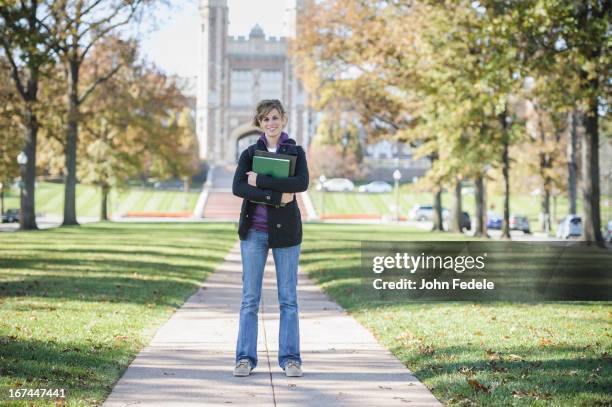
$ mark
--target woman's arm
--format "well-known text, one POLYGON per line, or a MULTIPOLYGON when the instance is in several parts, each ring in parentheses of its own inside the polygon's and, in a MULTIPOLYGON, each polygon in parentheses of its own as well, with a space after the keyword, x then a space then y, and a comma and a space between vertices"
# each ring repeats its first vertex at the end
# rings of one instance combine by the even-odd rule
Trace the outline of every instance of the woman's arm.
POLYGON ((252 164, 250 161, 248 149, 241 154, 233 180, 232 191, 234 195, 256 202, 267 203, 273 205, 281 205, 282 192, 268 189, 263 189, 259 187, 254 187, 248 184, 247 177, 248 179, 247 172, 251 170, 252 164))
POLYGON ((291 177, 271 177, 266 175, 260 174, 257 175, 256 182, 258 188, 263 188, 281 192, 287 192, 294 193, 306 191, 308 189, 309 181, 309 176, 306 158, 304 150, 299 146, 297 147, 298 153, 296 163, 295 174, 291 177))

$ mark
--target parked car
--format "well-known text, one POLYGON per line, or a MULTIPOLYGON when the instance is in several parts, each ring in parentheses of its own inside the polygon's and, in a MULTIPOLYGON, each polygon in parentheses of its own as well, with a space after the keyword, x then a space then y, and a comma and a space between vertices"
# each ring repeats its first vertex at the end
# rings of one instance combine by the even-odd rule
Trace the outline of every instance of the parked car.
POLYGON ((582 220, 580 216, 573 214, 569 215, 558 225, 556 237, 560 239, 568 239, 572 237, 579 237, 582 233, 582 220))
MULTIPOLYGON (((471 219, 468 213, 466 212, 462 212, 461 225, 461 229, 464 230, 471 230, 471 219)), ((445 225, 444 225, 447 230, 448 228, 448 223, 450 216, 451 216, 449 211, 445 212, 442 212, 445 214, 443 215, 444 219, 445 225)))
POLYGON ((497 230, 501 230, 502 229, 503 221, 503 217, 500 215, 493 213, 489 212, 488 214, 487 212, 487 229, 497 230))
POLYGON ((463 211, 462 216, 463 214, 461 224, 462 229, 471 230, 471 219, 468 213, 463 211))
MULTIPOLYGON (((415 204, 409 212, 409 219, 419 221, 433 221, 433 206, 429 205, 425 205, 415 204)), ((444 220, 448 216, 448 211, 446 208, 442 208, 442 216, 444 220)))
POLYGON ((19 209, 9 209, 5 211, 5 212, 2 216, 2 223, 18 223, 20 215, 19 217, 20 212, 19 209))
POLYGON ((374 193, 385 193, 392 192, 393 188, 390 184, 384 181, 374 181, 367 184, 363 185, 358 188, 359 192, 374 193))
POLYGON ((511 230, 519 230, 526 234, 530 234, 530 227, 528 219, 526 216, 518 215, 511 215, 509 219, 509 226, 511 230))
POLYGON ((348 179, 344 178, 333 178, 323 183, 323 187, 325 191, 336 192, 349 192, 354 190, 354 186, 353 182, 348 179))

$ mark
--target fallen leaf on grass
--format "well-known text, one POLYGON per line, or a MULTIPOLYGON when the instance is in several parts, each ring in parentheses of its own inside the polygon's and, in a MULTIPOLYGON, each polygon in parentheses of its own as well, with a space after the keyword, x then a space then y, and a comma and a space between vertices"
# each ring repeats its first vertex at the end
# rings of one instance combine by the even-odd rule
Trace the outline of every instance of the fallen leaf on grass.
POLYGON ((516 390, 512 392, 513 397, 516 398, 521 398, 526 397, 529 395, 525 392, 516 390))
POLYGON ((590 375, 588 381, 587 379, 586 384, 592 385, 597 383, 598 381, 599 376, 594 375, 590 375))
POLYGON ((472 367, 462 366, 458 369, 458 372, 467 376, 470 376, 474 374, 473 369, 472 367))
POLYGON ((436 352, 432 345, 419 345, 418 350, 420 354, 427 355, 431 355, 436 352))
POLYGON ((481 391, 486 393, 490 393, 490 388, 486 385, 480 382, 477 379, 469 378, 468 377, 467 381, 470 386, 476 391, 481 391))
POLYGON ((486 349, 485 351, 490 361, 491 360, 500 360, 501 358, 501 354, 491 349, 486 349))
POLYGON ((540 346, 546 346, 552 344, 552 340, 551 340, 547 338, 540 338, 539 343, 540 346))

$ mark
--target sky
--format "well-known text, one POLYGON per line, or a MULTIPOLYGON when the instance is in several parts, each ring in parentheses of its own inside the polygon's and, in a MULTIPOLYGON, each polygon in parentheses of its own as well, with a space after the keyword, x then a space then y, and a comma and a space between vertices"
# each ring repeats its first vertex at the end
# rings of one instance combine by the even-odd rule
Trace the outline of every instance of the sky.
MULTIPOLYGON (((197 76, 197 49, 199 28, 200 24, 198 6, 199 0, 171 0, 172 6, 160 6, 154 11, 147 13, 138 29, 141 40, 142 52, 146 59, 154 63, 168 74, 176 74, 184 77, 197 76)), ((284 32, 284 20, 285 0, 228 0, 229 14, 229 21, 228 34, 248 36, 252 27, 257 23, 263 28, 266 36, 282 36, 284 32)))

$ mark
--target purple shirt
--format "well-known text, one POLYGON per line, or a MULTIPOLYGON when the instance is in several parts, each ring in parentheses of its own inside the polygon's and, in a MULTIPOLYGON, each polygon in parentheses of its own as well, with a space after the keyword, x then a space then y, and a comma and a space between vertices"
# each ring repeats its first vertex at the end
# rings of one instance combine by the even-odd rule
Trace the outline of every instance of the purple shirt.
MULTIPOLYGON (((268 222, 267 204, 256 204, 256 207, 253 213, 253 218, 251 228, 259 231, 268 232, 268 222)), ((277 149, 289 138, 288 133, 282 132, 277 145, 277 149)), ((266 137, 264 133, 262 133, 259 139, 263 141, 267 148, 268 142, 266 137)))

